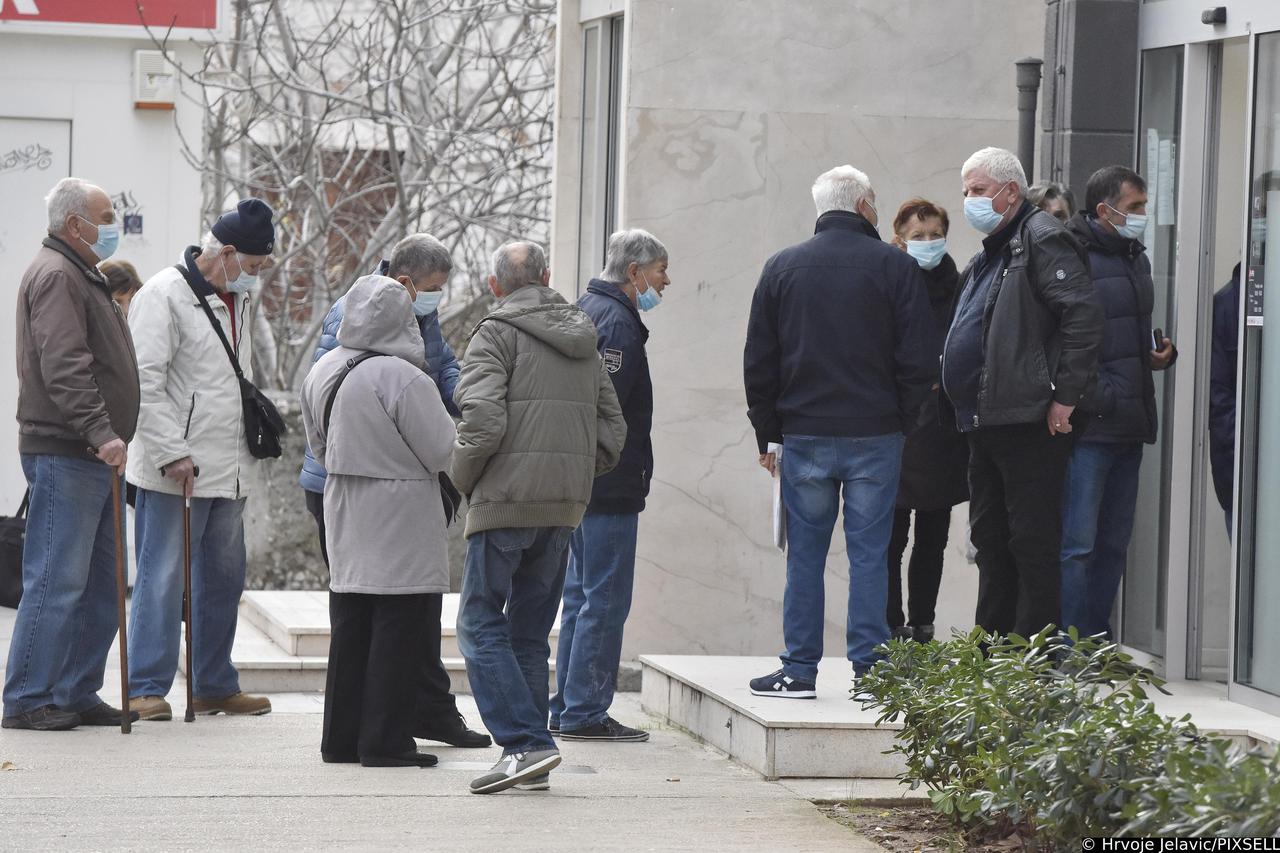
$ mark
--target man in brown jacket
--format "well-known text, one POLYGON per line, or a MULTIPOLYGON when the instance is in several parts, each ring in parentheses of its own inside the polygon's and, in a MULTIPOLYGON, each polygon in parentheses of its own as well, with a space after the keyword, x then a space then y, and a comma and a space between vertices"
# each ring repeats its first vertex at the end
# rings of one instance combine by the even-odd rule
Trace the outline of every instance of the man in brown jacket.
POLYGON ((137 366, 128 326, 96 264, 114 253, 119 234, 111 202, 103 189, 76 178, 65 178, 46 197, 50 233, 22 278, 17 301, 17 340, 19 451, 31 494, 23 561, 24 589, 12 635, 3 695, 3 728, 60 731, 83 725, 120 725, 122 712, 104 703, 97 693, 103 683, 107 654, 117 628, 114 567, 115 537, 110 483, 124 472, 127 444, 135 430, 139 408, 137 366))

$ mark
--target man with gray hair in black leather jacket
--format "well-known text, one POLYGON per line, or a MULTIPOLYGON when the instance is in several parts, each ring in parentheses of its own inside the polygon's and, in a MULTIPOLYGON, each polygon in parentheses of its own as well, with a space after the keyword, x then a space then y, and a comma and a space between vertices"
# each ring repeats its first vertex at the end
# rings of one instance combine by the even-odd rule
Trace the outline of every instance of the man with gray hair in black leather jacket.
POLYGON ((1057 219, 1028 203, 1025 174, 1015 155, 1003 149, 985 148, 972 155, 962 168, 965 216, 971 225, 988 236, 962 276, 957 306, 943 352, 943 388, 957 427, 970 442, 971 525, 980 576, 975 622, 989 632, 1028 636, 1060 621, 1062 498, 1074 409, 1093 383, 1104 326, 1082 247, 1057 219))

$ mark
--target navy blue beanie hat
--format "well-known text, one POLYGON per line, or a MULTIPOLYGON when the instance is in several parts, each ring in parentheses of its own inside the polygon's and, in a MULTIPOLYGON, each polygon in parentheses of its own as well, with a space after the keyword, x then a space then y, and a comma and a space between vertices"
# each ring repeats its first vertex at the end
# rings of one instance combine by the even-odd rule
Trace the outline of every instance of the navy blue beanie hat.
POLYGON ((212 226, 211 232, 222 244, 233 246, 244 255, 263 256, 271 254, 274 246, 274 228, 272 222, 274 212, 270 206, 255 197, 238 202, 236 209, 222 214, 212 226))

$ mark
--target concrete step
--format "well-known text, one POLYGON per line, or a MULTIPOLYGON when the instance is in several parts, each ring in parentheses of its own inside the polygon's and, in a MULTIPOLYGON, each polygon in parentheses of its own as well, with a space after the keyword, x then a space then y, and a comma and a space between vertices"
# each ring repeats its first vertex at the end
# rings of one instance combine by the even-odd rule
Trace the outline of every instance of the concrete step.
MULTIPOLYGON (((330 633, 327 591, 277 591, 256 590, 243 593, 240 605, 241 625, 247 621, 263 633, 282 650, 293 656, 325 656, 328 652, 330 633)), ((441 654, 445 659, 462 657, 457 641, 456 625, 460 595, 451 593, 443 596, 441 623, 441 654)), ((553 658, 556 651, 560 620, 558 614, 549 637, 553 658)))
POLYGON ((753 696, 748 687, 749 680, 777 669, 778 658, 653 655, 640 657, 643 672, 642 705, 647 710, 684 729, 769 779, 786 778, 889 779, 905 770, 900 756, 883 754, 893 746, 894 734, 901 724, 876 725, 876 712, 866 711, 848 696, 853 677, 847 660, 836 658, 824 659, 820 667, 817 700, 803 700, 753 696))
MULTIPOLYGON (((242 599, 236 638, 232 652, 232 661, 239 673, 241 690, 251 693, 270 693, 323 692, 326 682, 328 657, 327 593, 269 593, 256 591, 245 593, 245 600, 251 598, 265 606, 249 605, 242 599), (325 604, 324 634, 317 633, 315 599, 308 601, 307 596, 323 597, 325 604), (291 653, 285 649, 290 646, 304 653, 291 653)), ((450 676, 452 692, 462 694, 471 693, 464 660, 455 647, 452 655, 446 649, 442 661, 450 676)), ((549 662, 549 689, 555 690, 553 656, 549 662)), ((179 655, 179 669, 185 675, 185 652, 179 655)), ((456 614, 456 595, 451 612, 446 599, 446 614, 456 614)))

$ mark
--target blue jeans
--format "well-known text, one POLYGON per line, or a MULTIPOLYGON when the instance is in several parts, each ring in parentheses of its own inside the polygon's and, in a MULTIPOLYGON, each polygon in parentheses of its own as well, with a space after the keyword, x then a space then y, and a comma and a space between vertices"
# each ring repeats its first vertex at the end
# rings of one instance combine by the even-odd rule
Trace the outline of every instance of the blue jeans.
POLYGON ((575 730, 603 722, 614 697, 625 622, 631 607, 639 513, 622 514, 587 514, 571 538, 557 657, 557 694, 551 699, 550 718, 565 730, 575 730))
POLYGON ((1075 446, 1069 459, 1064 492, 1062 563, 1062 627, 1076 626, 1081 636, 1104 633, 1111 638, 1110 615, 1126 565, 1128 548, 1134 523, 1143 449, 1142 443, 1111 444, 1082 441, 1075 446))
POLYGON ((894 434, 865 438, 785 435, 781 465, 782 491, 787 523, 787 578, 783 605, 785 653, 781 657, 785 676, 814 683, 822 654, 825 616, 825 569, 827 555, 843 495, 844 529, 849 569, 847 624, 847 657, 860 672, 875 664, 874 648, 889 638, 886 616, 887 590, 887 554, 901 466, 903 435, 894 434))
MULTIPOLYGON (((130 696, 166 696, 171 689, 177 669, 182 629, 183 563, 183 497, 139 488, 135 507, 137 571, 129 629, 130 696)), ((244 499, 192 498, 191 505, 192 640, 193 694, 198 699, 221 699, 239 692, 238 674, 231 662, 240 598, 244 587, 246 563, 243 523, 244 499)))
POLYGON ((565 579, 567 544, 573 529, 567 527, 490 529, 469 537, 459 608, 457 636, 475 701, 488 731, 504 750, 504 755, 556 747, 548 731, 549 634, 554 623, 565 579))
POLYGON ((23 591, 11 640, 3 698, 3 714, 10 717, 52 704, 71 712, 82 712, 99 705, 108 652, 118 628, 114 520, 111 497, 111 468, 99 462, 67 456, 23 453, 20 460, 31 492, 23 557, 23 591))

